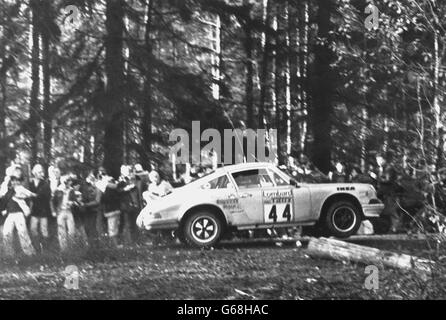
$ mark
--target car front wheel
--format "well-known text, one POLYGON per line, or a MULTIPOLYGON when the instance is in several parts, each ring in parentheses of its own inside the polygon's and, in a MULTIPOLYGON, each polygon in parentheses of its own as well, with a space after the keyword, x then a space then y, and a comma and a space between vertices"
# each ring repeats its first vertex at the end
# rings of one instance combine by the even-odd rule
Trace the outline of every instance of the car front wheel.
POLYGON ((183 233, 184 239, 186 243, 192 246, 201 248, 204 247, 210 247, 216 244, 220 239, 222 232, 223 225, 220 219, 215 213, 206 211, 201 211, 194 213, 187 217, 183 227, 183 233))
POLYGON ((325 216, 325 225, 327 230, 330 235, 341 238, 345 238, 350 236, 356 233, 360 226, 362 220, 361 215, 360 208, 348 201, 337 201, 329 207, 325 216))

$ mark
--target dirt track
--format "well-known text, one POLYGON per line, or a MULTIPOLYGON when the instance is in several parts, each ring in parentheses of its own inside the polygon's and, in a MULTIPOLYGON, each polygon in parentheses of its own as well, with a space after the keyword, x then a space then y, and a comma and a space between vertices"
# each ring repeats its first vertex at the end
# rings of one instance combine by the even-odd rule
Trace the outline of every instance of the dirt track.
MULTIPOLYGON (((324 260, 316 260, 307 256, 304 249, 296 247, 292 242, 279 247, 270 242, 238 243, 228 243, 217 249, 204 251, 188 249, 178 245, 152 247, 148 245, 123 249, 106 249, 77 256, 73 256, 68 259, 51 257, 37 258, 15 262, 0 262, 0 299, 21 299, 25 298, 40 299, 357 299, 380 298, 440 298, 438 291, 422 290, 423 282, 412 275, 392 270, 381 270, 379 276, 380 289, 375 292, 365 289, 364 282, 366 277, 364 265, 360 265, 324 260), (75 265, 80 271, 79 290, 68 290, 63 287, 65 281, 64 268, 69 265, 75 265)), ((401 244, 393 242, 373 244, 384 248, 407 252, 423 250, 424 245, 419 242, 401 244)))

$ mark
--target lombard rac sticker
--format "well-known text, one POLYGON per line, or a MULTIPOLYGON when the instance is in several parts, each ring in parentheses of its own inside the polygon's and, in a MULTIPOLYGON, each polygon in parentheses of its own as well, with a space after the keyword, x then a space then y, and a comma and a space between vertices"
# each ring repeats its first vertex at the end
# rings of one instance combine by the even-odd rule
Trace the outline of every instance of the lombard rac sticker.
POLYGON ((293 198, 291 190, 278 190, 274 191, 263 191, 264 215, 264 219, 265 223, 285 223, 293 221, 293 216, 294 212, 292 203, 293 198))

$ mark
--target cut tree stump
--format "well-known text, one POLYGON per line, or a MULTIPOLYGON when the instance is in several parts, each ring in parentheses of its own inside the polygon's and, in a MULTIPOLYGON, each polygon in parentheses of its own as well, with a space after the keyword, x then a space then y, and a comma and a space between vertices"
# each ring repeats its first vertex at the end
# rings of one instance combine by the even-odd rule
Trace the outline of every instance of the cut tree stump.
POLYGON ((311 238, 308 245, 307 252, 310 256, 314 257, 327 258, 342 261, 350 261, 373 265, 380 267, 386 266, 401 269, 419 271, 426 273, 431 272, 434 262, 430 260, 420 258, 405 254, 400 254, 388 251, 380 250, 375 248, 354 244, 339 240, 324 238, 311 238))

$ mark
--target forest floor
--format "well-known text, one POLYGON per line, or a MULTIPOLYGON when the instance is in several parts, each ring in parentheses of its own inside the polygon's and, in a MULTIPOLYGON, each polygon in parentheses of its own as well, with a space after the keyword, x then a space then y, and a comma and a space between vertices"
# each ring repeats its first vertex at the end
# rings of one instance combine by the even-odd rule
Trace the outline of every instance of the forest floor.
MULTIPOLYGON (((270 241, 227 241, 214 250, 198 250, 186 248, 181 245, 173 244, 157 246, 145 245, 117 249, 103 248, 99 250, 79 253, 65 257, 53 255, 15 260, 0 260, 0 299, 413 299, 417 298, 438 299, 446 299, 446 281, 444 277, 426 281, 411 273, 388 269, 379 269, 379 290, 366 290, 365 283, 366 278, 365 265, 310 258, 306 253, 305 246, 297 246, 293 240, 280 246, 270 241), (65 268, 70 265, 75 265, 79 271, 79 288, 75 290, 65 289, 65 268)), ((425 240, 393 241, 361 241, 361 244, 398 252, 402 252, 427 257, 432 253, 425 240)))

